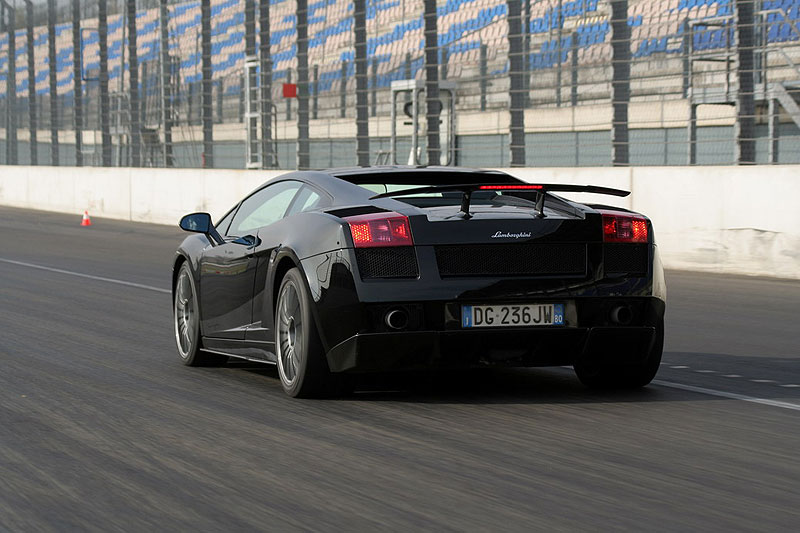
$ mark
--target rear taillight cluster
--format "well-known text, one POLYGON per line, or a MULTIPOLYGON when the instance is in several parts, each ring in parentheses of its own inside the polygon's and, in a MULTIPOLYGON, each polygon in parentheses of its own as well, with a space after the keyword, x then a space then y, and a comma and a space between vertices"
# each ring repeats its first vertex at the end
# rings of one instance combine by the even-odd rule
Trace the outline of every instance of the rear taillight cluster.
POLYGON ((355 248, 411 246, 413 242, 409 222, 407 217, 394 212, 382 212, 344 218, 349 224, 355 248))
POLYGON ((601 211, 603 223, 603 241, 609 243, 648 243, 648 228, 647 221, 643 216, 627 214, 613 211, 601 211))

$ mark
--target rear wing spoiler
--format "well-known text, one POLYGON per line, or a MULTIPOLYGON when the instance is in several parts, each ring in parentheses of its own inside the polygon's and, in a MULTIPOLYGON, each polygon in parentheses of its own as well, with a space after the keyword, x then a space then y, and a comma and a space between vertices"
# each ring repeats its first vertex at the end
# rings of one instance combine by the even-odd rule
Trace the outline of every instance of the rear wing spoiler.
POLYGON ((472 193, 480 191, 505 191, 534 192, 538 194, 536 205, 538 218, 544 218, 544 202, 546 194, 550 192, 581 192, 624 197, 628 196, 631 192, 618 189, 589 185, 557 184, 509 184, 474 184, 452 185, 437 185, 411 188, 379 194, 370 198, 371 200, 429 193, 456 191, 462 193, 461 214, 465 219, 472 216, 469 212, 470 202, 472 193))

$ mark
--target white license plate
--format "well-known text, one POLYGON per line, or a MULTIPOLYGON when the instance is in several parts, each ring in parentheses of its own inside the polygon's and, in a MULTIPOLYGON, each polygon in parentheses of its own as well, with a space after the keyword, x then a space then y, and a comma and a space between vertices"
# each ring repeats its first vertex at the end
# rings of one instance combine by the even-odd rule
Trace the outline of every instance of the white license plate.
POLYGON ((483 327, 555 326, 564 326, 564 304, 546 304, 498 305, 462 305, 462 327, 466 328, 483 327))

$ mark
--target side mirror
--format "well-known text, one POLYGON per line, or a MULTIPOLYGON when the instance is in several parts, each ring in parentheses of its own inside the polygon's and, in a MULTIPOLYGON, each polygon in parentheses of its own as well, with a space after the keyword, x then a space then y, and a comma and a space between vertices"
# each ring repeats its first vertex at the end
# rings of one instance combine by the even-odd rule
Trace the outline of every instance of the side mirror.
POLYGON ((207 234, 212 226, 211 217, 208 213, 194 213, 183 216, 179 224, 182 230, 207 234))
POLYGON ((180 221, 179 225, 184 231, 201 233, 205 234, 212 242, 212 244, 223 244, 224 240, 213 225, 211 217, 208 213, 193 213, 184 216, 180 221))

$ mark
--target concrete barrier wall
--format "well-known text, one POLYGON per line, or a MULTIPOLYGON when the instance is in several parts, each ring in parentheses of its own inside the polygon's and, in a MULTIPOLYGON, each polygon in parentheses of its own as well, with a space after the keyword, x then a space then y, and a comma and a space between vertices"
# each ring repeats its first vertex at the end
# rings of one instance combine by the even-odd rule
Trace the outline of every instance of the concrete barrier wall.
POLYGON ((280 171, 249 172, 242 170, 147 169, 86 167, 4 166, 0 168, 0 204, 12 206, 69 213, 82 213, 85 209, 95 216, 162 224, 176 224, 182 215, 194 211, 208 211, 216 218, 221 216, 240 199, 259 185, 273 177, 286 172, 280 171))
MULTIPOLYGON (((593 184, 632 190, 632 194, 626 198, 581 194, 570 195, 576 200, 620 206, 644 213, 653 220, 657 240, 666 268, 707 271, 800 279, 800 166, 756 166, 752 167, 674 167, 503 169, 527 181, 593 184)), ((11 206, 79 214, 88 209, 91 215, 152 223, 175 224, 183 214, 194 211, 208 211, 217 219, 247 193, 283 171, 97 168, 0 166, 0 204, 11 206)))
POLYGON ((564 195, 580 201, 603 203, 628 208, 647 215, 653 222, 656 237, 666 268, 730 273, 800 279, 800 166, 781 166, 727 167, 665 167, 513 169, 512 173, 528 181, 571 183, 587 183, 620 188, 633 192, 628 198, 605 197, 592 195, 564 195))

